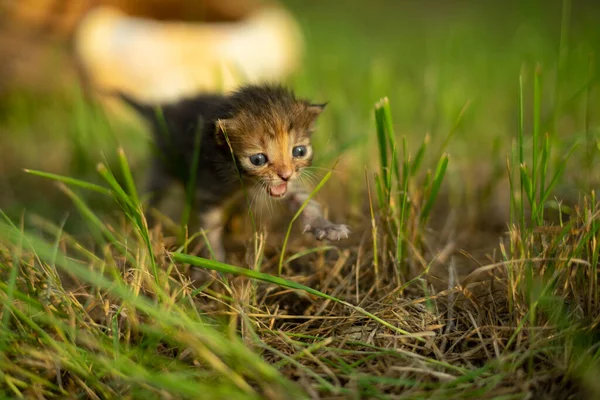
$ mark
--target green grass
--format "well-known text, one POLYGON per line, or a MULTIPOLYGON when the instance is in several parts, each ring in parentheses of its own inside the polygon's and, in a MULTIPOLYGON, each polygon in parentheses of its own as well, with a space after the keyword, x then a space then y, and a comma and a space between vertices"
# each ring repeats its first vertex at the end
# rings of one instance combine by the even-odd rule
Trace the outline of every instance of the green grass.
POLYGON ((600 206, 597 198, 599 133, 596 53, 600 48, 599 7, 581 2, 532 0, 527 2, 402 2, 368 3, 323 1, 317 7, 290 0, 307 37, 306 64, 290 82, 300 94, 330 103, 314 136, 318 174, 313 194, 327 206, 331 219, 352 225, 354 235, 348 242, 320 244, 297 235, 294 215, 262 235, 245 208, 230 223, 231 252, 238 263, 226 264, 199 258, 191 218, 192 189, 183 188, 182 217, 158 230, 148 230, 140 187, 150 145, 142 130, 108 115, 85 99, 77 89, 42 94, 17 88, 0 98, 3 154, 0 171, 0 397, 163 398, 297 398, 537 398, 598 397, 600 393, 600 290, 598 282, 600 249, 600 206), (213 271, 211 281, 196 288, 189 280, 191 268, 213 271))

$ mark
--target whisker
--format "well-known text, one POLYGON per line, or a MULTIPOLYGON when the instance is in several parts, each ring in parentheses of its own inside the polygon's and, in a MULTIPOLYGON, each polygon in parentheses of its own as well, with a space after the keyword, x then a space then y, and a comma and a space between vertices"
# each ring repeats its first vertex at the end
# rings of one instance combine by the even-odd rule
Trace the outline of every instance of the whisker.
POLYGON ((338 171, 334 170, 332 170, 329 168, 319 167, 315 166, 305 166, 307 167, 303 167, 303 169, 312 170, 319 170, 327 172, 333 171, 334 173, 338 171))
POLYGON ((258 220, 261 221, 262 219, 262 208, 260 204, 260 200, 259 195, 262 188, 262 187, 259 181, 256 190, 254 194, 254 198, 255 206, 259 214, 258 216, 258 220))
POLYGON ((257 197, 258 191, 260 190, 260 186, 259 188, 255 187, 260 184, 256 183, 255 183, 252 189, 253 190, 252 197, 251 199, 249 208, 252 209, 252 208, 255 204, 257 197))
POLYGON ((269 195, 267 194, 266 189, 265 192, 263 194, 264 198, 265 196, 265 201, 267 208, 268 213, 269 211, 269 216, 271 217, 273 216, 273 212, 272 208, 271 199, 269 195))
POLYGON ((257 182, 254 185, 253 190, 254 188, 254 192, 252 195, 252 206, 255 207, 260 208, 260 197, 259 193, 261 192, 264 185, 264 182, 261 180, 257 182))
POLYGON ((304 173, 299 175, 300 179, 305 182, 309 182, 313 187, 317 186, 317 182, 318 182, 317 178, 312 175, 308 173, 304 173))
POLYGON ((271 219, 274 215, 274 202, 273 198, 269 195, 266 195, 268 199, 267 201, 268 201, 270 213, 270 214, 271 219))
POLYGON ((299 175, 298 178, 301 184, 306 188, 310 190, 312 189, 309 184, 308 185, 307 178, 305 176, 299 175))
POLYGON ((312 171, 308 170, 302 170, 301 173, 307 176, 308 176, 319 179, 319 180, 325 175, 321 174, 318 174, 312 171))
POLYGON ((257 203, 260 209, 260 218, 262 224, 263 219, 264 209, 264 205, 262 199, 262 198, 264 191, 264 182, 261 181, 261 183, 259 188, 257 191, 257 203))

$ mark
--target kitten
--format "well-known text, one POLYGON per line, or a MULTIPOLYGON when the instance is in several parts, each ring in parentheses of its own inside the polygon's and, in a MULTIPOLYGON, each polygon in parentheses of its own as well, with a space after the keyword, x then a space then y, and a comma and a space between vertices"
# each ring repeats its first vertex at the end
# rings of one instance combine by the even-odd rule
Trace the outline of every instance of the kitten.
MULTIPOLYGON (((269 85, 252 85, 243 87, 229 95, 218 95, 206 94, 174 103, 156 107, 140 104, 126 96, 120 96, 152 123, 155 143, 158 150, 152 160, 147 190, 154 194, 149 206, 156 207, 173 181, 187 185, 190 179, 196 145, 199 144, 199 154, 195 180, 197 190, 196 199, 199 203, 200 221, 217 259, 224 262, 225 254, 222 242, 223 206, 242 191, 241 176, 246 188, 254 190, 264 190, 270 197, 287 201, 292 210, 296 211, 309 196, 294 185, 303 168, 311 165, 313 154, 311 140, 314 124, 324 108, 325 104, 313 104, 303 99, 297 99, 291 91, 281 86, 269 85)), ((324 218, 320 205, 311 200, 302 212, 303 231, 313 233, 317 239, 339 240, 348 237, 349 229, 346 225, 332 223, 324 218)))

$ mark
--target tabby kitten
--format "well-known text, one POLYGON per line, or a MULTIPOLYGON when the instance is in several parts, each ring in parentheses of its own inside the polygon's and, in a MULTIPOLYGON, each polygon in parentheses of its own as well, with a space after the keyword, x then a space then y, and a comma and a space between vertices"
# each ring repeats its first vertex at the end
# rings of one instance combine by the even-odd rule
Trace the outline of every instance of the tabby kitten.
MULTIPOLYGON (((223 209, 226 203, 241 192, 240 174, 246 188, 265 191, 271 197, 287 201, 292 210, 297 210, 306 199, 308 195, 300 190, 297 180, 303 168, 311 165, 313 154, 311 140, 314 124, 324 108, 325 104, 313 104, 303 99, 297 99, 292 91, 277 85, 253 85, 243 87, 229 95, 202 95, 175 103, 160 105, 156 107, 141 104, 125 96, 121 97, 152 123, 152 128, 157 149, 153 158, 147 188, 153 195, 150 206, 156 207, 173 181, 177 181, 187 186, 191 178, 195 149, 200 148, 195 178, 201 223, 207 234, 216 258, 221 262, 226 258, 222 243, 223 209)), ((313 233, 317 239, 339 240, 348 237, 349 229, 346 225, 332 223, 324 218, 320 205, 311 200, 302 213, 303 231, 313 233)))

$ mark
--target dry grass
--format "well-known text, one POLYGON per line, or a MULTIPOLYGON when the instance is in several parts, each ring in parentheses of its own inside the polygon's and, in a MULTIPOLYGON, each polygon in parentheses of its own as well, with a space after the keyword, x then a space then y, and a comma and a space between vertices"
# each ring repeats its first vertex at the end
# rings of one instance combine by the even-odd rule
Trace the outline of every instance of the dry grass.
MULTIPOLYGON (((26 234, 9 222, 2 223, 3 309, 4 334, 2 364, 5 393, 30 397, 51 397, 66 394, 104 398, 147 395, 164 398, 192 397, 193 390, 204 390, 216 398, 245 395, 279 399, 302 395, 314 398, 543 398, 592 397, 599 392, 593 377, 598 372, 600 323, 597 278, 599 210, 595 197, 583 199, 562 226, 531 228, 515 225, 498 238, 496 261, 459 275, 456 266, 457 251, 452 243, 433 243, 418 222, 412 223, 405 258, 412 268, 402 273, 395 256, 397 238, 385 232, 393 217, 375 205, 372 221, 357 222, 354 243, 312 251, 314 244, 299 236, 291 239, 282 279, 277 276, 282 237, 275 235, 268 242, 263 235, 237 234, 243 239, 231 256, 246 262, 247 270, 193 258, 180 260, 176 237, 166 237, 160 228, 148 232, 123 193, 112 192, 124 214, 100 221, 77 194, 61 184, 97 233, 93 247, 85 246, 53 224, 35 217, 29 220, 42 236, 26 234), (221 272, 200 287, 190 281, 189 262, 221 272), (431 276, 431 265, 444 264, 447 276, 431 276), (240 363, 240 359, 250 359, 259 353, 253 364, 240 363), (373 227, 380 246, 373 248, 373 227), (214 381, 220 384, 208 390, 204 385, 214 381), (210 326, 194 332, 199 323, 210 326), (176 384, 183 378, 190 387, 176 384)), ((405 221, 418 221, 422 206, 413 200, 405 221)), ((415 184, 412 198, 427 200, 417 192, 423 186, 415 184)), ((200 249, 188 247, 189 255, 200 249)), ((367 204, 375 198, 364 195, 367 204)))

